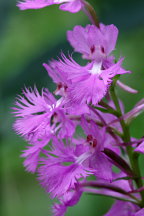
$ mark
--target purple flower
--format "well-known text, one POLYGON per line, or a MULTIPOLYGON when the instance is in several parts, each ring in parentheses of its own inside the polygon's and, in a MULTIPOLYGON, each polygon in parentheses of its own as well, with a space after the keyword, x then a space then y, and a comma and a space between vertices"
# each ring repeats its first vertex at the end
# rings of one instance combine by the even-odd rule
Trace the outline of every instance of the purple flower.
MULTIPOLYGON (((49 62, 49 64, 44 63, 43 65, 47 71, 49 76, 51 77, 54 83, 56 83, 57 87, 56 91, 55 89, 55 94, 58 95, 60 95, 64 97, 67 95, 68 86, 72 83, 71 82, 68 78, 68 74, 66 70, 62 70, 64 69, 60 66, 64 64, 62 60, 60 58, 59 61, 55 60, 49 62)), ((65 59, 67 58, 65 56, 62 52, 62 58, 65 59)))
POLYGON ((56 100, 51 93, 49 93, 47 89, 43 89, 41 96, 35 86, 34 90, 30 88, 26 88, 23 92, 23 96, 18 96, 15 105, 17 106, 13 108, 15 116, 18 117, 15 122, 14 124, 14 128, 17 133, 21 135, 27 140, 33 143, 36 142, 44 142, 49 139, 49 135, 53 133, 53 127, 51 127, 51 117, 54 116, 55 112, 57 109, 58 104, 57 104, 56 100))
POLYGON ((81 66, 74 61, 71 56, 68 60, 66 57, 63 57, 63 61, 59 61, 59 65, 57 62, 57 70, 61 71, 62 74, 67 74, 67 79, 70 81, 69 84, 67 92, 69 93, 68 98, 69 102, 73 104, 73 103, 78 104, 91 103, 95 105, 105 96, 110 85, 112 81, 112 78, 118 74, 122 74, 127 73, 130 71, 125 71, 121 66, 123 59, 120 59, 116 64, 112 64, 109 68, 105 69, 104 70, 102 62, 93 62, 89 63, 85 66, 81 66))
POLYGON ((60 5, 60 9, 66 11, 68 11, 72 13, 75 13, 81 10, 84 4, 84 1, 82 0, 24 0, 19 2, 18 2, 17 6, 21 9, 19 10, 34 9, 38 9, 46 7, 54 4, 63 4, 61 5, 60 5))
MULTIPOLYGON (((49 62, 49 64, 44 63, 43 65, 47 71, 49 76, 53 79, 54 83, 56 83, 57 87, 54 93, 56 94, 54 95, 61 95, 63 98, 63 104, 67 113, 68 113, 71 115, 79 115, 87 113, 89 113, 89 109, 86 103, 80 106, 78 105, 80 104, 67 104, 68 99, 68 95, 69 89, 72 83, 70 79, 69 80, 69 76, 68 69, 69 71, 69 66, 65 64, 65 61, 70 64, 72 59, 71 60, 67 59, 65 55, 62 52, 62 59, 64 60, 59 59, 59 61, 55 60, 49 62)), ((73 61, 74 65, 76 62, 73 61)))
POLYGON ((122 59, 117 63, 112 65, 112 66, 107 69, 102 69, 102 64, 100 63, 91 63, 88 65, 90 69, 82 68, 81 66, 81 70, 79 74, 76 74, 74 71, 71 76, 72 84, 69 91, 70 92, 70 96, 69 96, 71 101, 77 103, 91 103, 95 105, 105 96, 111 83, 112 83, 112 79, 115 75, 120 74, 127 73, 128 71, 123 70, 121 67, 122 59))
POLYGON ((65 115, 65 112, 61 105, 62 99, 62 98, 57 101, 56 100, 53 96, 47 89, 43 89, 41 96, 35 86, 34 90, 26 88, 23 92, 23 96, 18 96, 18 97, 16 101, 16 107, 13 108, 15 116, 18 117, 15 122, 14 124, 14 128, 17 133, 21 135, 27 140, 31 143, 47 143, 50 139, 51 135, 52 135, 56 133, 60 134, 58 136, 62 138, 72 136, 75 130, 75 128, 76 124, 65 115))
POLYGON ((80 52, 83 56, 83 58, 98 61, 96 62, 100 62, 105 59, 106 59, 115 48, 115 46, 118 34, 118 29, 113 25, 108 25, 100 24, 100 25, 99 29, 97 26, 93 25, 87 25, 85 28, 81 26, 75 26, 73 30, 67 32, 67 38, 70 43, 74 48, 76 52, 80 52))
POLYGON ((90 157, 91 153, 89 150, 89 146, 81 145, 83 146, 78 146, 68 142, 67 140, 66 144, 65 144, 61 141, 54 138, 53 143, 51 150, 47 152, 46 157, 46 158, 41 159, 41 162, 42 166, 38 169, 38 173, 39 175, 38 179, 43 187, 45 188, 47 192, 51 193, 52 197, 58 197, 58 198, 62 196, 70 190, 75 188, 75 186, 80 178, 84 179, 88 176, 93 173, 92 169, 85 165, 85 161, 90 157))
POLYGON ((70 190, 75 189, 75 185, 81 180, 85 178, 90 175, 95 175, 96 177, 104 179, 110 181, 112 180, 112 164, 108 160, 106 156, 102 152, 104 146, 104 142, 107 137, 104 129, 100 129, 96 126, 94 122, 87 123, 85 119, 82 119, 81 125, 84 130, 86 134, 86 139, 77 140, 75 139, 71 141, 66 139, 65 143, 55 137, 53 137, 52 145, 50 150, 45 153, 45 157, 41 159, 41 164, 42 164, 38 170, 39 178, 38 178, 41 184, 46 190, 48 192, 52 194, 52 197, 58 197, 58 198, 62 196, 70 190))
POLYGON ((84 119, 86 118, 82 117, 81 125, 84 131, 87 138, 86 139, 87 143, 91 146, 91 150, 93 153, 89 159, 89 166, 96 171, 94 173, 96 177, 110 181, 112 180, 112 165, 107 158, 103 153, 104 148, 109 146, 113 149, 117 149, 118 148, 112 145, 115 143, 115 139, 114 141, 108 133, 107 135, 105 128, 99 128, 93 120, 92 119, 89 123, 84 119))

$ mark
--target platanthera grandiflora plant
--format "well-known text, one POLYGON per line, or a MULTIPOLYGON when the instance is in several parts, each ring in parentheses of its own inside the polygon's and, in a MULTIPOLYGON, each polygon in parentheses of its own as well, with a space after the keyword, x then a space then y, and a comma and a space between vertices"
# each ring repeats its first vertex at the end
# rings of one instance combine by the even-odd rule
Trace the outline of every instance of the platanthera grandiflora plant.
POLYGON ((75 26, 73 30, 67 32, 67 39, 76 52, 80 53, 87 63, 83 66, 76 62, 70 54, 66 56, 62 53, 59 59, 50 61, 43 64, 49 75, 57 86, 54 94, 60 97, 55 97, 49 90, 44 88, 39 92, 36 87, 32 88, 30 87, 23 90, 22 95, 17 96, 13 112, 16 117, 15 122, 13 126, 16 133, 21 135, 28 143, 28 145, 21 156, 25 158, 24 165, 27 171, 33 173, 37 173, 38 179, 40 183, 50 195, 52 199, 56 198, 57 202, 52 205, 52 216, 64 216, 68 207, 75 205, 78 203, 83 193, 101 194, 102 195, 112 197, 116 200, 112 207, 105 216, 144 216, 144 189, 140 170, 138 162, 139 155, 144 153, 144 138, 138 139, 132 137, 129 129, 131 121, 144 110, 144 100, 139 101, 131 111, 125 114, 123 103, 118 98, 115 90, 118 85, 129 93, 137 93, 137 91, 119 81, 120 76, 131 72, 126 70, 122 67, 123 57, 117 60, 112 52, 115 48, 118 35, 118 30, 116 26, 99 23, 94 9, 89 3, 83 0, 26 0, 17 4, 21 10, 42 8, 54 4, 60 4, 60 9, 75 13, 83 10, 90 20, 91 24, 84 26, 75 26), (80 137, 77 128, 81 128, 83 132, 80 137), (89 180, 88 176, 93 176, 94 181, 89 180), (119 172, 114 171, 113 167, 117 167, 119 172))

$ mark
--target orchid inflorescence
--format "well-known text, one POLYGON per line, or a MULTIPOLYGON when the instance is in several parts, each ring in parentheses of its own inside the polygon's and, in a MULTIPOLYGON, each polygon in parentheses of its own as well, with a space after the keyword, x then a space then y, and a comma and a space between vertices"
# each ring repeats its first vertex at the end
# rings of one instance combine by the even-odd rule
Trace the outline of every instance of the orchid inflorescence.
POLYGON ((118 28, 112 24, 110 25, 105 25, 99 22, 95 11, 89 3, 83 0, 25 0, 16 4, 21 10, 42 8, 54 4, 60 4, 60 9, 75 13, 83 10, 93 23, 85 26, 75 26, 73 30, 67 32, 67 39, 76 52, 80 53, 87 62, 84 67, 77 63, 70 54, 67 56, 62 53, 59 59, 42 64, 57 87, 53 95, 48 89, 44 88, 39 92, 36 87, 23 89, 22 96, 18 94, 13 111, 14 115, 17 117, 13 126, 14 130, 28 142, 28 146, 21 156, 25 158, 24 165, 27 171, 33 173, 37 173, 39 182, 50 195, 52 199, 56 197, 57 201, 52 207, 52 212, 53 216, 64 216, 68 207, 76 205, 79 201, 83 193, 100 194, 106 196, 113 197, 116 201, 105 216, 144 216, 144 188, 138 161, 140 153, 144 154, 144 138, 138 139, 131 137, 129 126, 132 120, 144 110, 144 100, 139 101, 132 110, 127 113, 124 112, 124 105, 118 98, 115 89, 118 86, 132 94, 138 91, 118 81, 121 75, 132 72, 123 69, 122 64, 124 58, 116 59, 112 52, 115 48, 118 35, 118 28), (114 167, 118 168, 119 172, 114 171, 114 167), (93 180, 88 179, 91 175, 93 180))

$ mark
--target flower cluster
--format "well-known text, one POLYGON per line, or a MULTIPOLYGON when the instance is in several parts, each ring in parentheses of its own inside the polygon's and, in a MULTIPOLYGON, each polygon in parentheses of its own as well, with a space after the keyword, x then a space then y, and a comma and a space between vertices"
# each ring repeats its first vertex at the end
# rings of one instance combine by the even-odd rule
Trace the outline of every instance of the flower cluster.
MULTIPOLYGON (((137 104, 129 113, 124 114, 124 107, 121 101, 116 97, 115 88, 117 84, 126 90, 132 93, 136 93, 136 91, 118 81, 119 76, 131 72, 126 70, 122 66, 123 58, 117 60, 113 54, 115 48, 118 35, 118 29, 113 25, 105 25, 101 23, 97 25, 90 24, 85 27, 79 26, 75 26, 73 30, 67 32, 67 39, 75 52, 79 52, 87 62, 83 67, 75 61, 72 55, 67 56, 62 53, 59 59, 50 61, 43 64, 49 75, 56 85, 55 96, 49 92, 49 90, 44 88, 39 92, 36 87, 23 89, 22 96, 18 95, 12 111, 17 118, 13 126, 14 130, 28 142, 28 146, 21 156, 25 158, 24 165, 27 171, 38 174, 38 179, 40 183, 51 196, 51 198, 57 198, 58 203, 54 204, 52 210, 54 216, 64 216, 68 207, 75 205, 80 199, 83 193, 86 192, 114 197, 117 200, 110 210, 105 216, 140 216, 144 215, 143 200, 144 197, 141 178, 137 174, 134 165, 129 163, 123 155, 128 155, 131 163, 132 155, 140 153, 144 153, 144 139, 137 140, 130 137, 128 129, 128 123, 144 109, 143 100, 137 104), (118 174, 112 170, 114 166, 120 169, 118 174), (88 176, 93 176, 95 180, 88 180, 88 176), (134 186, 133 181, 135 181, 137 188, 134 186)), ((86 3, 82 0, 27 0, 18 3, 19 9, 35 9, 62 3, 60 9, 72 12, 77 12, 85 7, 86 3)), ((93 13, 90 17, 93 18, 93 13)))

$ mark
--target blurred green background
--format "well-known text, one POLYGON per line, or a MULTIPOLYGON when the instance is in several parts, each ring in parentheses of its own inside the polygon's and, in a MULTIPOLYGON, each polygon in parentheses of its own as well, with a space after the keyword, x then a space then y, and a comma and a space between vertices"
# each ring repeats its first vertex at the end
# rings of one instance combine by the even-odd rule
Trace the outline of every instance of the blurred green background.
MULTIPOLYGON (((19 11, 16 6, 16 0, 0 0, 0 85, 1 89, 0 94, 1 113, 0 146, 0 184, 1 186, 0 191, 1 195, 0 206, 0 215, 5 216, 40 216, 50 216, 50 206, 51 202, 48 196, 39 185, 34 175, 26 173, 22 165, 23 159, 19 156, 21 152, 25 147, 26 143, 21 138, 16 135, 12 129, 12 124, 14 120, 11 114, 11 108, 13 105, 16 94, 19 94, 24 86, 32 86, 37 85, 39 89, 42 87, 48 87, 52 92, 54 88, 51 80, 42 66, 42 63, 59 56, 62 49, 66 53, 73 51, 66 40, 66 31, 71 29, 76 25, 80 24, 84 25, 90 22, 82 12, 76 14, 72 14, 58 10, 58 6, 53 6, 38 10, 19 11)), ((91 0, 92 4, 95 8, 101 21, 106 24, 115 24, 120 30, 117 46, 115 53, 117 57, 121 56, 125 56, 124 67, 134 72, 130 75, 124 75, 122 79, 124 82, 139 90, 138 95, 131 95, 118 89, 119 96, 124 102, 126 111, 130 110, 135 103, 144 96, 144 0, 139 0, 135 1, 129 0, 91 0)), ((68 210, 67 216, 80 215, 102 216, 108 209, 113 201, 112 199, 87 195, 84 195, 78 205, 68 210)), ((144 125, 143 123, 144 115, 142 114, 134 121, 131 127, 132 135, 139 138, 144 135, 144 125)), ((142 155, 141 158, 141 166, 143 170, 144 165, 142 155)), ((74 54, 75 58, 79 55, 74 54)))

